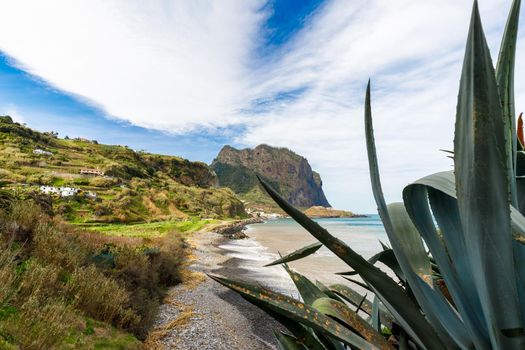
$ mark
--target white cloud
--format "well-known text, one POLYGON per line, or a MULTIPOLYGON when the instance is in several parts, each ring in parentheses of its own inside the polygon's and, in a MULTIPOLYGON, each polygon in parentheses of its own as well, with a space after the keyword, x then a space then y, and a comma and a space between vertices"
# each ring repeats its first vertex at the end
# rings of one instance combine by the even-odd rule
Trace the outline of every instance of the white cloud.
POLYGON ((137 125, 175 131, 187 130, 197 126, 226 125, 242 121, 241 116, 235 114, 243 102, 242 95, 246 88, 244 76, 248 75, 246 68, 263 14, 257 11, 261 5, 261 0, 243 1, 228 0, 219 2, 210 0, 188 1, 155 1, 125 0, 115 1, 93 0, 86 1, 58 0, 40 1, 0 1, 0 49, 17 60, 24 69, 42 78, 58 88, 76 94, 101 106, 111 115, 128 120, 137 125))
MULTIPOLYGON (((384 190, 388 201, 401 200, 401 189, 410 182, 431 172, 451 169, 452 162, 438 149, 452 149, 455 112, 461 65, 472 5, 470 1, 416 1, 412 0, 388 1, 340 1, 331 2, 298 37, 283 50, 282 57, 261 73, 265 78, 255 95, 270 95, 283 89, 293 90, 305 86, 309 87, 301 98, 273 108, 265 115, 259 116, 247 133, 239 137, 239 141, 252 145, 264 142, 290 147, 307 157, 323 176, 326 192, 333 205, 365 212, 375 211, 369 180, 363 124, 363 108, 365 87, 368 76, 372 77, 372 104, 377 143, 384 190)), ((481 1, 481 10, 486 32, 492 45, 495 60, 510 1, 481 1)), ((518 97, 523 95, 520 80, 522 69, 517 70, 518 97)))
MULTIPOLYGON (((237 141, 248 146, 264 143, 288 147, 305 156, 322 175, 328 197, 335 206, 366 212, 374 209, 368 177, 363 127, 363 106, 365 84, 370 75, 373 80, 373 110, 379 156, 385 191, 389 200, 399 200, 402 187, 409 182, 432 171, 450 169, 450 160, 437 149, 452 149, 455 108, 461 63, 473 1, 439 0, 420 1, 416 0, 334 0, 328 1, 294 38, 271 57, 261 59, 253 56, 266 14, 259 11, 264 0, 239 1, 116 1, 28 0, 0 2, 0 50, 17 59, 22 67, 59 88, 76 94, 101 106, 107 113, 138 125, 182 133, 197 127, 245 125, 247 132, 237 136, 237 141), (295 100, 273 98, 290 90, 300 94, 295 100), (265 108, 252 115, 254 101, 266 101, 265 108)), ((495 59, 510 1, 498 0, 482 0, 480 4, 483 21, 495 59)), ((520 40, 517 71, 518 109, 525 96, 523 81, 525 50, 520 40)))
POLYGON ((0 110, 4 110, 6 112, 3 114, 10 116, 13 120, 14 121, 23 124, 27 122, 27 118, 22 114, 20 112, 16 107, 12 105, 9 105, 0 110))

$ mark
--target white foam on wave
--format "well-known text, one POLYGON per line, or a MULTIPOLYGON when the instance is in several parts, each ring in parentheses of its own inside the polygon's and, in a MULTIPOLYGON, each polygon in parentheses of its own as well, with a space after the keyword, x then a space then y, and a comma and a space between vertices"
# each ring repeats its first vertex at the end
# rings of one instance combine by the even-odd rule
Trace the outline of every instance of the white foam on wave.
POLYGON ((297 294, 294 285, 286 271, 280 266, 275 266, 265 267, 265 265, 279 258, 277 254, 270 253, 267 248, 260 244, 254 238, 239 240, 231 240, 218 247, 226 251, 226 257, 235 258, 241 260, 240 267, 249 271, 254 277, 258 281, 264 286, 274 290, 288 294, 297 294))

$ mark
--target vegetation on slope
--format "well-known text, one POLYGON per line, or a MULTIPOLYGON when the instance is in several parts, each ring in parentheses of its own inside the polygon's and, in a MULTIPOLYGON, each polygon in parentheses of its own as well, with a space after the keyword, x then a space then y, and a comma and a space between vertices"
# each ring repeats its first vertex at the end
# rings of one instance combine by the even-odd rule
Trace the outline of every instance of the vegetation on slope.
POLYGON ((79 231, 71 226, 44 214, 38 205, 32 200, 14 201, 0 210, 0 341, 1 349, 140 349, 141 342, 150 327, 166 288, 182 280, 181 270, 186 255, 184 242, 178 232, 166 233, 164 237, 147 239, 114 237, 79 231))
POLYGON ((0 117, 0 179, 10 183, 10 189, 49 203, 49 210, 58 213, 70 221, 84 223, 96 222, 115 223, 130 223, 169 220, 186 220, 196 217, 206 219, 232 218, 245 216, 242 202, 227 188, 215 188, 218 179, 205 163, 193 162, 177 157, 158 155, 135 151, 125 146, 113 146, 99 144, 95 141, 80 139, 59 139, 52 133, 41 133, 14 122, 8 116, 0 117), (94 192, 98 198, 88 198, 81 193, 70 198, 49 197, 38 194, 41 185, 76 187, 85 193, 94 192), (105 176, 84 175, 79 173, 81 169, 94 169, 103 172, 105 176), (37 149, 51 154, 37 154, 37 149))

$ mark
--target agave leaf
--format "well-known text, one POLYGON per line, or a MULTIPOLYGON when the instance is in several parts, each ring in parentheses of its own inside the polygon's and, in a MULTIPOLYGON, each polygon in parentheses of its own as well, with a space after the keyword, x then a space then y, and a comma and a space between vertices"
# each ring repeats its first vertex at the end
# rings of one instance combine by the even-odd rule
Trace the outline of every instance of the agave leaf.
POLYGON ((342 260, 355 270, 359 272, 360 276, 369 284, 376 287, 375 291, 380 294, 381 300, 389 299, 390 303, 384 302, 387 308, 392 308, 391 312, 394 313, 394 307, 398 310, 397 319, 399 323, 404 325, 410 333, 414 340, 420 344, 424 344, 429 349, 443 349, 444 345, 437 337, 433 329, 420 312, 418 308, 406 294, 403 289, 396 284, 390 277, 367 261, 343 242, 330 234, 322 227, 317 223, 309 218, 300 211, 292 206, 263 180, 259 176, 259 181, 268 193, 281 208, 289 215, 342 260))
MULTIPOLYGON (((417 273, 421 273, 429 281, 431 277, 431 270, 429 261, 418 232, 412 223, 402 204, 393 204, 389 209, 385 201, 382 189, 374 137, 370 97, 370 81, 367 87, 365 107, 365 130, 370 176, 374 198, 378 207, 378 211, 398 262, 415 294, 417 300, 432 324, 434 332, 434 338, 439 339, 441 344, 445 344, 450 347, 453 342, 446 330, 443 316, 436 312, 435 306, 427 302, 428 298, 413 280, 417 273), (388 211, 392 211, 392 217, 388 211)), ((464 341, 463 333, 460 328, 457 334, 452 334, 455 340, 464 341)), ((399 308, 395 310, 390 309, 387 299, 382 301, 398 321, 395 312, 400 312, 399 308)), ((424 341, 423 346, 428 346, 424 341)))
POLYGON ((322 243, 318 242, 315 242, 315 243, 308 245, 297 250, 266 265, 265 266, 265 267, 270 266, 286 263, 300 259, 310 255, 314 253, 322 247, 322 243))
POLYGON ((484 317, 487 324, 491 325, 488 329, 493 348, 507 349, 525 347, 525 337, 520 311, 514 266, 509 203, 509 176, 503 164, 507 164, 506 133, 502 108, 495 75, 489 50, 483 31, 477 5, 475 2, 471 23, 460 84, 454 141, 456 189, 460 216, 465 237, 470 238, 465 252, 470 260, 471 271, 479 294, 484 317), (522 329, 522 337, 509 337, 504 335, 504 330, 522 329))
MULTIPOLYGON (((443 196, 447 195, 452 192, 454 187, 453 178, 453 173, 448 173, 439 173, 423 178, 408 186, 403 190, 403 195, 405 206, 412 220, 425 240, 434 258, 439 266, 441 274, 455 303, 458 308, 466 327, 470 334, 478 349, 490 349, 490 343, 487 337, 486 325, 481 312, 481 306, 477 307, 479 301, 476 294, 467 294, 468 280, 469 276, 465 276, 459 277, 456 267, 452 262, 439 234, 434 225, 434 220, 429 207, 428 187, 436 186, 444 189, 443 196)), ((443 234, 448 234, 446 226, 442 226, 442 222, 438 222, 443 234)), ((441 216, 438 211, 436 214, 436 221, 446 216, 448 212, 441 216)), ((452 217, 453 212, 448 216, 452 217)))
POLYGON ((290 276, 305 303, 311 306, 313 302, 319 298, 327 297, 327 295, 320 290, 316 285, 303 275, 296 272, 291 269, 284 263, 284 268, 290 276))
MULTIPOLYGON (((371 264, 375 264, 378 260, 391 269, 396 275, 400 281, 405 281, 404 274, 399 265, 392 249, 384 247, 384 250, 374 255, 370 258, 368 260, 371 264)), ((342 276, 351 276, 359 274, 354 271, 348 271, 346 272, 335 273, 342 276)))
POLYGON ((404 272, 411 290, 422 309, 433 325, 443 338, 447 340, 449 335, 452 339, 448 339, 451 344, 455 343, 465 349, 473 348, 473 346, 470 336, 463 323, 441 293, 436 291, 429 286, 433 286, 431 265, 419 232, 412 222, 407 212, 403 203, 393 203, 388 206, 388 215, 392 224, 389 234, 390 240, 396 254, 399 258, 399 262, 404 272), (428 286, 422 285, 421 281, 425 284, 428 286))
POLYGON ((525 151, 517 151, 516 168, 516 175, 517 177, 516 182, 516 186, 518 201, 518 205, 516 208, 523 214, 525 214, 525 177, 524 179, 525 173, 525 151))
POLYGON ((517 151, 523 151, 525 146, 525 140, 523 126, 523 112, 521 112, 518 118, 517 131, 517 151))
POLYGON ((320 290, 330 298, 334 299, 335 300, 343 302, 343 299, 337 295, 337 294, 332 291, 326 286, 319 281, 317 279, 315 283, 320 290))
MULTIPOLYGON (((355 306, 359 308, 367 314, 372 315, 373 308, 372 303, 363 296, 349 287, 341 284, 334 284, 328 287, 335 293, 339 295, 348 302, 355 306)), ((391 329, 394 320, 391 314, 381 305, 379 307, 380 315, 380 319, 382 324, 391 329)))
POLYGON ((361 308, 363 303, 366 299, 367 295, 365 294, 363 297, 363 298, 357 307, 355 312, 358 313, 359 313, 360 310, 361 312, 361 308))
POLYGON ((349 278, 344 276, 342 276, 344 279, 357 285, 361 287, 370 291, 372 291, 371 287, 365 283, 362 282, 358 280, 349 278))
POLYGON ((376 295, 374 297, 372 307, 371 324, 373 329, 379 332, 381 331, 380 324, 379 302, 379 300, 376 295))
MULTIPOLYGON (((490 348, 489 340, 485 338, 487 334, 487 327, 483 319, 479 298, 470 271, 470 264, 460 261, 467 259, 464 244, 461 240, 463 236, 456 200, 454 172, 448 171, 433 174, 420 179, 405 188, 403 195, 406 206, 413 220, 428 244, 433 256, 443 271, 442 276, 463 319, 467 326, 471 324, 470 328, 476 341, 485 339, 484 346, 477 344, 477 348, 490 348), (433 220, 428 207, 428 199, 433 208, 435 218, 440 228, 447 248, 443 245, 433 224, 433 220), (450 261, 449 256, 453 257, 454 265, 450 261), (427 200, 427 191, 430 195, 427 200), (462 272, 458 274, 457 269, 462 272)), ((513 245, 515 261, 525 261, 525 248, 521 242, 525 233, 525 217, 514 207, 510 206, 513 235, 514 240, 513 245)), ((520 300, 525 300, 525 295, 521 295, 525 290, 525 264, 515 264, 519 282, 520 300)), ((525 315, 525 303, 521 302, 522 314, 525 315)))
POLYGON ((279 331, 274 330, 274 334, 278 342, 280 350, 305 350, 308 349, 295 338, 289 335, 279 331))
POLYGON ((335 338, 346 344, 362 349, 377 349, 377 347, 371 344, 359 336, 323 314, 312 307, 285 295, 268 290, 261 287, 249 284, 244 282, 231 280, 221 276, 209 274, 209 277, 240 294, 245 299, 258 305, 265 305, 265 307, 290 319, 335 338))
POLYGON ((253 300, 250 302, 255 305, 272 317, 280 323, 290 331, 290 333, 304 345, 305 345, 307 349, 316 350, 340 350, 336 347, 325 347, 314 333, 314 331, 309 327, 305 326, 298 322, 288 318, 282 315, 267 307, 264 303, 253 300))
POLYGON ((373 264, 378 261, 382 262, 384 264, 392 270, 401 281, 405 281, 405 277, 403 272, 398 262, 392 249, 386 249, 371 257, 368 261, 373 264))
POLYGON ((515 178, 515 173, 517 145, 516 131, 515 126, 514 79, 515 55, 518 32, 519 15, 521 0, 514 0, 509 14, 501 45, 495 74, 502 108, 502 115, 504 123, 504 129, 507 154, 507 175, 509 183, 511 198, 511 202, 516 208, 518 207, 516 183, 515 178))
POLYGON ((426 251, 419 233, 413 224, 405 208, 403 203, 392 203, 387 206, 388 214, 392 226, 395 244, 391 241, 393 247, 399 246, 400 251, 413 271, 420 277, 428 283, 431 284, 431 267, 427 252, 426 251))
POLYGON ((394 349, 375 328, 373 328, 345 304, 330 298, 320 298, 315 301, 312 306, 324 314, 330 316, 334 317, 345 323, 366 339, 369 342, 375 345, 381 349, 394 349))
MULTIPOLYGON (((289 268, 287 264, 284 264, 283 266, 290 276, 294 283, 302 298, 307 305, 311 305, 316 299, 325 297, 329 296, 307 278, 289 268)), ((326 337, 326 339, 322 339, 324 335, 316 333, 317 335, 325 345, 339 349, 344 349, 339 342, 331 337, 326 337)))

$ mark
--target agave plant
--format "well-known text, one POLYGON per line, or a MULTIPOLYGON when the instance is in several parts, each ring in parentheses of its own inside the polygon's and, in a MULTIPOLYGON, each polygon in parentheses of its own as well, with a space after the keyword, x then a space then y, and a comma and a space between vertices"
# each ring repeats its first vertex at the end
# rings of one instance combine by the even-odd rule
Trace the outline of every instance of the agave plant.
POLYGON ((420 348, 425 349, 525 349, 525 239, 525 153, 516 134, 513 81, 520 0, 513 0, 504 34, 497 65, 494 69, 482 27, 477 2, 474 3, 459 89, 454 142, 454 171, 436 173, 415 181, 403 190, 403 202, 387 205, 383 195, 373 133, 370 90, 369 81, 365 101, 365 131, 371 180, 375 201, 392 249, 387 247, 372 259, 366 260, 345 244, 284 200, 280 195, 261 179, 262 185, 279 206, 320 242, 300 249, 274 262, 285 266, 301 296, 302 301, 253 285, 215 275, 210 276, 269 313, 286 327, 287 332, 275 332, 281 349, 394 349, 420 348), (365 281, 361 284, 375 295, 373 302, 355 291, 350 283, 327 286, 311 281, 288 267, 285 263, 310 255, 322 246, 326 246, 365 281), (375 266, 376 261, 383 261, 397 275, 395 280, 375 266))

